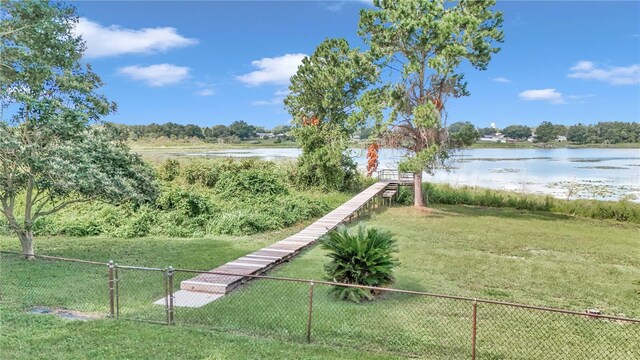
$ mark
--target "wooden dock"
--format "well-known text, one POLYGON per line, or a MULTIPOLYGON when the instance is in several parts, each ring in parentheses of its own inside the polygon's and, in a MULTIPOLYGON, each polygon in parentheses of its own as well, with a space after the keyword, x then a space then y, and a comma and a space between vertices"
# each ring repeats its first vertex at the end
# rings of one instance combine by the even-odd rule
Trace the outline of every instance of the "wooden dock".
MULTIPOLYGON (((314 243, 325 234, 354 217, 358 216, 362 212, 382 204, 382 196, 389 186, 397 188, 398 181, 384 179, 374 184, 315 222, 296 234, 257 251, 232 261, 214 269, 210 272, 230 273, 243 275, 254 275, 262 273, 291 258, 314 243)), ((235 276, 211 274, 201 274, 193 278, 181 282, 180 288, 184 291, 213 294, 224 294, 232 290, 248 279, 241 276, 235 276)))

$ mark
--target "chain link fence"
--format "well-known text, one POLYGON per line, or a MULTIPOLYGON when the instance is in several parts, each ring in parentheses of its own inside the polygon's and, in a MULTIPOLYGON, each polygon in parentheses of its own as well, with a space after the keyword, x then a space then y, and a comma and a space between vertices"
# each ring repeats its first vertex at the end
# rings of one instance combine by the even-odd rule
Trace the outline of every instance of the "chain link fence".
POLYGON ((28 310, 40 307, 76 312, 96 317, 112 317, 210 329, 295 342, 310 342, 406 356, 441 359, 640 359, 640 319, 602 315, 516 304, 395 289, 375 289, 380 295, 378 300, 359 304, 337 300, 329 293, 333 286, 355 286, 328 282, 264 276, 243 276, 246 281, 226 295, 204 294, 208 299, 202 303, 203 293, 180 291, 180 282, 198 275, 239 278, 238 274, 224 274, 172 268, 162 269, 77 261, 73 259, 39 256, 37 261, 25 261, 19 254, 2 252, 0 258, 0 291, 2 304, 21 310, 28 310))

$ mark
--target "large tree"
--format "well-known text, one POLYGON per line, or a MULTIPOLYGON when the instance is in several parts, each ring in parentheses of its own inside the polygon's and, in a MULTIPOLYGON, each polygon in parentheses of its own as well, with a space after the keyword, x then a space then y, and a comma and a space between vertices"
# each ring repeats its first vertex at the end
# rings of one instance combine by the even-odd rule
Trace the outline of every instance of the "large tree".
POLYGON ((457 122, 452 124, 448 128, 448 132, 450 141, 454 147, 460 147, 469 146, 476 142, 479 138, 480 134, 476 128, 472 123, 468 122, 457 122))
POLYGON ((521 125, 509 125, 501 131, 506 136, 517 140, 521 140, 529 138, 532 134, 531 128, 527 126, 521 125))
POLYGON ((495 0, 463 0, 455 1, 435 0, 431 1, 419 0, 392 1, 388 0, 373 0, 377 9, 361 10, 359 33, 365 40, 382 71, 381 80, 384 85, 379 89, 380 101, 371 103, 384 107, 377 114, 384 114, 384 120, 378 123, 385 132, 390 145, 407 149, 409 154, 400 165, 401 170, 414 173, 415 200, 414 205, 419 207, 424 206, 421 184, 423 171, 432 172, 447 156, 451 146, 446 131, 446 103, 449 98, 469 95, 464 77, 459 68, 463 60, 467 60, 475 69, 485 70, 492 55, 500 50, 494 43, 502 41, 503 35, 501 30, 502 14, 491 10, 495 0))
POLYGON ((535 141, 541 143, 547 143, 553 140, 555 137, 554 133, 555 129, 553 124, 547 121, 544 121, 537 127, 535 132, 536 134, 535 141))
POLYGON ((362 93, 376 78, 376 70, 368 54, 351 48, 345 39, 327 39, 319 45, 313 54, 303 60, 296 74, 291 78, 290 93, 284 101, 293 119, 294 128, 292 132, 301 148, 302 153, 298 160, 297 179, 302 186, 316 186, 328 189, 346 189, 352 185, 356 174, 356 167, 347 150, 351 137, 367 116, 365 112, 359 111, 361 102, 366 102, 368 98, 361 98, 362 93))
POLYGON ((256 129, 254 126, 250 125, 246 122, 241 120, 242 121, 235 121, 229 125, 228 130, 231 134, 237 136, 241 139, 251 138, 256 136, 256 129))
POLYGON ((84 48, 83 40, 72 33, 78 19, 73 8, 62 4, 43 1, 11 1, 0 3, 0 29, 21 29, 0 35, 0 55, 3 65, 0 71, 0 199, 3 214, 20 240, 24 254, 33 254, 33 227, 36 220, 73 204, 95 200, 119 203, 125 201, 145 202, 156 195, 152 170, 138 156, 131 154, 115 128, 97 123, 101 117, 115 110, 115 104, 96 92, 102 84, 100 78, 81 59, 84 48))

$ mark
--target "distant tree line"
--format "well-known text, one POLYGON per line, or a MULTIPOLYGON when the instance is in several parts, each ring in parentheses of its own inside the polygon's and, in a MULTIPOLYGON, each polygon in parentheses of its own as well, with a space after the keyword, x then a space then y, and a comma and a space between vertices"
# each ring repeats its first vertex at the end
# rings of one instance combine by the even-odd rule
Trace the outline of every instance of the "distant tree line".
MULTIPOLYGON (((579 144, 597 144, 640 143, 640 122, 603 122, 587 125, 580 123, 568 126, 545 121, 536 127, 515 124, 507 126, 501 129, 489 127, 479 128, 468 122, 456 122, 448 126, 449 140, 463 145, 473 143, 483 136, 501 133, 507 138, 522 142, 535 135, 535 141, 544 143, 552 141, 561 136, 565 136, 567 141, 579 144)), ((191 124, 184 125, 170 122, 163 124, 134 125, 112 124, 119 132, 123 138, 132 140, 165 138, 174 139, 182 139, 195 138, 203 140, 216 142, 221 139, 227 142, 237 141, 261 137, 259 134, 270 133, 274 135, 286 135, 282 140, 294 140, 290 132, 294 127, 287 125, 280 125, 268 130, 260 126, 251 125, 244 121, 236 121, 228 125, 214 125, 210 127, 203 127, 191 124)), ((373 134, 373 127, 364 126, 355 134, 361 139, 368 139, 373 134)))
POLYGON ((535 135, 535 141, 544 143, 552 141, 556 139, 560 136, 565 136, 567 141, 580 144, 621 143, 636 143, 640 142, 640 123, 636 122, 600 122, 596 124, 586 125, 579 123, 575 125, 568 126, 557 124, 545 121, 536 127, 531 127, 524 125, 510 125, 502 129, 490 127, 481 128, 477 128, 469 122, 458 122, 451 124, 448 128, 451 139, 466 142, 472 139, 476 140, 483 136, 493 135, 497 133, 501 133, 506 137, 518 141, 523 141, 535 135))
POLYGON ((132 140, 149 139, 155 139, 163 137, 171 139, 184 139, 195 138, 207 141, 230 140, 244 140, 259 137, 258 133, 271 133, 274 135, 286 135, 291 130, 291 126, 285 125, 276 126, 268 132, 264 127, 251 125, 244 121, 236 121, 228 125, 216 125, 209 127, 203 127, 192 124, 186 124, 186 125, 170 122, 162 124, 135 125, 113 124, 113 126, 119 129, 121 134, 124 138, 132 140))

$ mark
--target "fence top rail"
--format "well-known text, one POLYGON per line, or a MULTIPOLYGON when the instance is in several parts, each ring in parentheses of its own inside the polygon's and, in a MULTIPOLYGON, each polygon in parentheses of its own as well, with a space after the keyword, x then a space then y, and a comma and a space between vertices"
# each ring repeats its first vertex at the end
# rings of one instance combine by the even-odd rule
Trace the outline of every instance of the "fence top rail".
POLYGON ((573 315, 585 317, 631 322, 640 324, 640 319, 589 313, 553 308, 500 301, 441 294, 418 291, 368 286, 342 283, 328 281, 269 276, 265 275, 252 275, 224 272, 202 271, 187 269, 174 269, 175 272, 181 272, 233 276, 239 276, 249 278, 262 279, 324 285, 358 288, 372 290, 409 294, 438 298, 490 304, 535 310, 573 315))
MULTIPOLYGON (((519 308, 558 313, 585 317, 620 321, 640 324, 640 319, 616 316, 597 314, 545 307, 493 300, 441 294, 409 290, 358 285, 319 280, 291 278, 287 277, 280 277, 264 275, 242 274, 230 272, 206 271, 175 268, 173 272, 235 276, 254 279, 262 279, 293 282, 309 284, 316 284, 334 286, 358 288, 371 290, 400 293, 447 299, 490 304, 519 308)), ((0 253, 27 256, 33 256, 39 258, 91 264, 107 266, 107 263, 55 256, 29 254, 25 254, 20 252, 0 250, 0 253)), ((166 271, 166 269, 146 267, 121 265, 116 265, 117 268, 156 271, 166 271)))
POLYGON ((53 256, 34 254, 26 254, 21 252, 9 251, 0 250, 0 253, 16 255, 28 257, 31 257, 47 259, 58 260, 70 262, 87 263, 85 264, 102 265, 106 266, 109 264, 105 262, 99 262, 79 259, 62 257, 58 256, 53 256))

